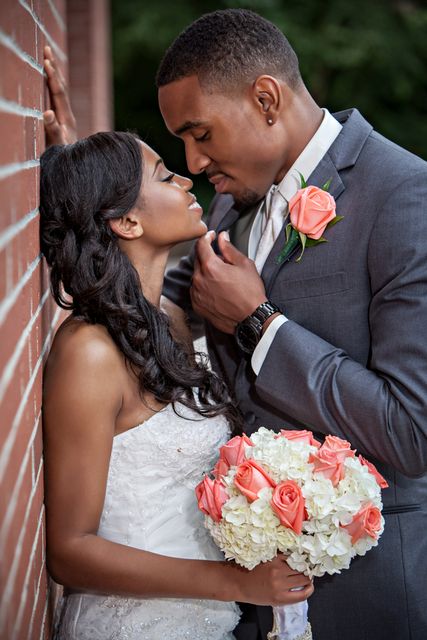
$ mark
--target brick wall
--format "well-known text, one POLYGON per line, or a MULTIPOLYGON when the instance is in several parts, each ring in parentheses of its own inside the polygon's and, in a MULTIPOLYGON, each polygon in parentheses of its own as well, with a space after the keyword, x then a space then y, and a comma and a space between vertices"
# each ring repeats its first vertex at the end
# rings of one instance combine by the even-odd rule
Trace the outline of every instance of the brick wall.
POLYGON ((108 47, 108 3, 104 0, 70 1, 62 0, 0 0, 0 640, 36 640, 49 637, 56 590, 46 573, 41 416, 42 370, 55 329, 63 315, 50 298, 46 266, 40 252, 38 234, 38 203, 39 157, 44 148, 42 111, 48 107, 42 67, 43 46, 49 43, 67 75, 70 64, 81 91, 86 81, 87 103, 77 112, 84 134, 111 127, 110 115, 104 104, 111 104, 108 47), (67 43, 67 30, 73 33, 74 7, 79 4, 80 18, 86 10, 86 39, 77 44, 67 43), (88 55, 99 76, 95 88, 92 75, 86 74, 88 55), (87 48, 92 41, 99 42, 96 50, 87 48))
POLYGON ((84 137, 95 131, 103 131, 111 129, 113 102, 112 98, 109 13, 109 4, 104 0, 70 0, 67 4, 67 15, 68 37, 71 63, 69 69, 69 77, 72 90, 71 97, 73 109, 78 123, 79 136, 84 137))

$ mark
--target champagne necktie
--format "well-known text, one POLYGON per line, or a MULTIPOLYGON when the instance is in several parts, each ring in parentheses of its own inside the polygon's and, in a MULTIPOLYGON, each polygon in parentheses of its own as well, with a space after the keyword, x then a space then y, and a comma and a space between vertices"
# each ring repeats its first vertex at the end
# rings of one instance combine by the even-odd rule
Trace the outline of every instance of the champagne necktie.
POLYGON ((287 201, 274 184, 268 193, 267 193, 263 207, 263 213, 265 224, 254 259, 259 274, 260 274, 268 256, 276 241, 283 227, 285 216, 287 212, 287 201))

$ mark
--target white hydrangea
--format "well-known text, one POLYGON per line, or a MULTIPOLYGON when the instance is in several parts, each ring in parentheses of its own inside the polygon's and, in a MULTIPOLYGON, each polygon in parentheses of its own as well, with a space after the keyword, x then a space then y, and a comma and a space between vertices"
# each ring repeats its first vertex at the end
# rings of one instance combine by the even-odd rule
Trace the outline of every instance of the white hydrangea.
MULTIPOLYGON (((320 473, 314 473, 314 465, 309 462, 310 454, 316 451, 315 447, 303 442, 280 437, 274 432, 265 428, 261 428, 250 437, 254 446, 247 446, 245 450, 246 459, 255 459, 276 483, 288 480, 294 480, 301 488, 308 517, 303 523, 303 531, 299 536, 291 529, 282 525, 271 506, 273 488, 264 488, 258 492, 258 498, 251 503, 236 487, 234 482, 236 467, 231 468, 222 478, 229 498, 222 507, 222 519, 218 523, 206 516, 205 523, 217 545, 221 548, 227 559, 232 559, 248 569, 254 568, 257 564, 271 560, 280 552, 287 554, 290 567, 312 577, 338 573, 349 566, 354 555, 364 555, 370 549, 378 544, 378 540, 366 535, 353 545, 351 536, 343 526, 349 524, 362 507, 369 503, 382 509, 381 491, 374 477, 366 466, 361 464, 357 457, 347 457, 344 463, 345 477, 335 486, 320 473)), ((384 527, 384 519, 381 518, 380 536, 384 527)))

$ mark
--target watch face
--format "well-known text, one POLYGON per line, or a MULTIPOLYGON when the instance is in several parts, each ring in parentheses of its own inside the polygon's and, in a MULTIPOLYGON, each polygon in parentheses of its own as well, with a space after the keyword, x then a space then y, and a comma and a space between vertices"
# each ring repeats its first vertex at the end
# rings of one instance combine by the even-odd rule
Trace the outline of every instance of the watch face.
POLYGON ((259 341, 259 331, 248 323, 240 323, 237 327, 235 336, 238 345, 244 352, 252 354, 254 350, 259 341))

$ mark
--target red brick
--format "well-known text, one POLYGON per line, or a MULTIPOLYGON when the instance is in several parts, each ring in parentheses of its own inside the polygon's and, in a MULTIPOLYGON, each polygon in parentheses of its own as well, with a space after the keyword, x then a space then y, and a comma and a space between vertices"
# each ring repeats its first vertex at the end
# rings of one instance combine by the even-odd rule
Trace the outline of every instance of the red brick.
POLYGON ((2 332, 9 337, 7 341, 0 341, 0 362, 2 366, 9 360, 9 356, 12 352, 11 348, 19 339, 21 335, 38 304, 43 294, 40 287, 41 262, 35 255, 27 259, 35 258, 32 263, 31 269, 33 269, 31 276, 27 275, 24 277, 29 278, 18 294, 14 293, 9 295, 17 296, 15 302, 11 301, 11 305, 2 324, 2 332))
MULTIPOLYGON (((46 606, 50 606, 46 601, 48 595, 47 588, 48 578, 46 572, 44 570, 40 584, 40 589, 37 600, 34 603, 34 610, 32 613, 31 626, 28 626, 27 635, 21 636, 26 640, 31 640, 34 638, 39 638, 43 622, 45 626, 46 631, 51 628, 51 617, 46 614, 45 613, 46 606)), ((47 633, 45 637, 50 638, 50 633, 47 633)), ((23 627, 23 631, 27 628, 23 627)))
POLYGON ((27 506, 29 497, 31 493, 33 485, 31 457, 25 466, 25 471, 24 475, 17 498, 17 502, 14 510, 12 519, 5 530, 6 525, 5 520, 5 515, 9 506, 13 488, 7 493, 6 499, 2 498, 0 508, 2 527, 2 537, 0 543, 2 562, 0 568, 0 575, 4 584, 13 560, 14 545, 19 535, 27 506))
POLYGON ((20 622, 19 626, 15 621, 15 638, 26 638, 32 627, 38 629, 41 624, 41 617, 37 614, 41 604, 42 614, 46 603, 47 589, 47 579, 45 571, 44 542, 42 534, 42 527, 41 529, 37 538, 35 554, 29 570, 29 574, 26 578, 27 587, 22 592, 20 605, 21 609, 20 622), (33 620, 33 625, 30 624, 33 620))
POLYGON ((31 504, 29 514, 25 524, 25 530, 21 522, 21 528, 18 535, 14 537, 9 536, 5 548, 2 559, 2 584, 6 584, 8 588, 8 601, 4 603, 13 612, 12 625, 18 612, 20 600, 25 581, 28 566, 32 560, 32 551, 37 533, 39 519, 43 511, 43 476, 41 472, 31 504))
MULTIPOLYGON (((41 472, 34 497, 31 505, 30 512, 26 525, 25 532, 22 539, 22 543, 21 554, 19 558, 18 569, 15 576, 12 600, 20 603, 21 596, 24 586, 27 569, 34 560, 33 553, 33 547, 36 547, 37 541, 37 529, 39 519, 44 512, 43 501, 43 475, 41 472)), ((41 535, 41 525, 38 534, 41 535)))
POLYGON ((33 451, 32 453, 34 464, 35 469, 37 469, 41 463, 43 452, 42 426, 42 418, 40 417, 39 427, 36 432, 33 444, 33 451))
MULTIPOLYGON (((5 465, 2 471, 2 476, 0 500, 0 513, 5 513, 8 506, 9 500, 14 490, 21 468, 23 459, 25 455, 37 417, 40 411, 41 399, 41 392, 42 372, 41 367, 35 379, 31 401, 26 404, 17 429, 10 438, 10 450, 5 459, 5 465)), ((19 497, 19 501, 23 501, 25 497, 23 493, 19 497)), ((28 462, 30 472, 32 467, 28 462)), ((7 409, 8 405, 4 408, 7 409)))
POLYGON ((28 12, 20 5, 18 1, 3 0, 0 4, 0 21, 3 31, 7 33, 18 45, 23 50, 28 53, 31 57, 36 58, 36 40, 35 42, 36 27, 32 18, 28 12))
POLYGON ((39 167, 35 167, 22 170, 6 178, 0 180, 0 232, 22 218, 28 212, 38 207, 39 185, 39 167))
MULTIPOLYGON (((111 127, 105 119, 111 100, 104 81, 109 73, 106 44, 108 29, 104 3, 89 3, 85 0, 51 0, 74 36, 68 42, 66 32, 57 21, 50 2, 43 0, 27 0, 40 25, 36 25, 31 14, 16 0, 1 0, 0 5, 0 26, 23 53, 17 54, 1 44, 2 74, 0 81, 0 97, 28 109, 43 110, 49 106, 46 87, 42 74, 25 60, 27 53, 41 66, 44 46, 49 35, 65 55, 70 43, 75 74, 71 84, 71 93, 80 110, 77 114, 86 133, 111 127)), ((0 489, 0 522, 10 502, 10 495, 17 489, 17 500, 7 526, 2 530, 0 574, 2 586, 9 574, 16 544, 22 529, 34 479, 34 469, 42 469, 42 440, 40 423, 31 443, 35 422, 40 412, 42 381, 41 350, 57 309, 55 303, 49 298, 35 321, 19 355, 13 375, 0 408, 2 419, 0 434, 0 448, 9 434, 26 388, 37 364, 38 369, 11 441, 10 455, 2 469, 2 481, 0 489), (22 481, 16 485, 21 471, 22 481)), ((42 509, 43 491, 43 478, 39 475, 37 489, 32 501, 14 582, 13 595, 7 611, 7 628, 0 630, 0 636, 9 639, 15 629, 15 640, 36 640, 50 636, 57 587, 51 582, 47 611, 45 607, 47 574, 44 565, 44 522, 39 538, 35 540, 38 519, 42 509), (21 607, 20 629, 16 629, 16 616, 21 607), (21 600, 26 579, 28 588, 22 605, 21 600), (36 552, 30 555, 34 543, 36 552)), ((36 267, 2 322, 1 330, 6 339, 0 342, 0 376, 48 286, 48 271, 43 260, 36 267)), ((44 149, 44 132, 42 122, 39 118, 2 113, 0 120, 0 166, 24 162, 38 158, 44 149)), ((19 171, 0 181, 0 234, 37 208, 39 193, 39 167, 19 171)), ((0 253, 0 271, 4 277, 0 287, 0 302, 6 299, 39 253, 38 220, 36 215, 9 243, 0 253)), ((63 73, 67 74, 67 62, 61 62, 63 73)), ((58 317, 59 323, 67 313, 63 312, 58 317)))
POLYGON ((3 276, 0 282, 0 301, 4 299, 9 292, 16 286, 27 270, 29 265, 37 256, 40 252, 38 232, 39 232, 39 215, 34 215, 25 228, 21 230, 19 234, 12 238, 6 246, 0 252, 0 272, 3 276))
POLYGON ((34 117, 27 117, 17 114, 3 113, 0 122, 0 140, 4 141, 0 146, 0 166, 15 163, 25 162, 29 160, 35 160, 39 157, 37 151, 35 143, 35 134, 38 127, 39 120, 34 117))
POLYGON ((44 80, 43 75, 32 66, 25 60, 21 59, 17 54, 4 46, 0 44, 0 55, 2 62, 2 67, 8 69, 8 73, 3 73, 0 77, 0 95, 7 100, 29 108, 41 110, 41 93, 44 80))

